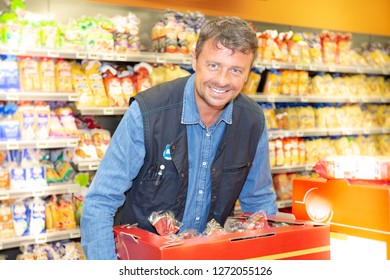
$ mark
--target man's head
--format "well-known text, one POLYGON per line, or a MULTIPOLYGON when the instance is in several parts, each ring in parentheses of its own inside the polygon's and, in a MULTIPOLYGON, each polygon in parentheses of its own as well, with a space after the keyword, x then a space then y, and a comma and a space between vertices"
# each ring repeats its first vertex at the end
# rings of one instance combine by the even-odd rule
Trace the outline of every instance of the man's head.
POLYGON ((214 111, 217 114, 223 110, 230 101, 237 97, 242 89, 250 71, 257 53, 258 45, 257 37, 255 32, 247 22, 236 17, 215 17, 205 23, 200 33, 192 59, 192 67, 196 73, 195 76, 195 96, 200 114, 209 114, 214 111))
POLYGON ((220 45, 235 52, 237 51, 248 54, 253 53, 253 61, 256 60, 258 47, 258 39, 254 30, 246 21, 236 17, 227 17, 221 16, 219 17, 215 17, 207 21, 203 26, 198 37, 195 50, 196 58, 198 58, 207 40, 212 39, 214 46, 220 45))

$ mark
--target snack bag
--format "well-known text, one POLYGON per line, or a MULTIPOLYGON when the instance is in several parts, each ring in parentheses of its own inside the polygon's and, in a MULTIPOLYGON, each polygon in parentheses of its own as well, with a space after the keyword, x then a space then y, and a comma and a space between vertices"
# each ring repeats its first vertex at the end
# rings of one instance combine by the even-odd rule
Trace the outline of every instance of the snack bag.
POLYGON ((117 70, 113 68, 113 67, 109 65, 106 65, 101 68, 104 86, 108 97, 109 102, 109 106, 118 107, 125 107, 127 104, 124 96, 123 91, 121 84, 121 80, 118 76, 117 70))
POLYGON ((72 92, 73 90, 72 75, 72 68, 71 64, 67 61, 63 59, 59 58, 61 59, 57 59, 55 66, 55 82, 57 91, 62 92, 72 92))
POLYGON ((108 130, 102 129, 93 129, 89 132, 91 133, 92 142, 96 149, 98 159, 102 159, 108 147, 111 137, 110 133, 108 130))
POLYGON ((55 76, 55 65, 53 59, 45 57, 41 58, 40 57, 39 66, 38 64, 40 77, 41 85, 40 87, 42 91, 47 92, 52 92, 56 91, 55 76))
POLYGON ((154 227, 159 235, 163 236, 167 236, 172 234, 176 234, 179 230, 182 225, 182 223, 176 220, 172 211, 155 211, 150 214, 149 218, 148 218, 150 222, 154 227))
POLYGON ((90 90, 92 91, 93 99, 94 106, 99 107, 104 107, 109 105, 109 100, 108 100, 104 86, 103 79, 98 69, 101 65, 100 62, 96 61, 89 61, 83 64, 85 74, 87 79, 90 90))
POLYGON ((20 74, 19 74, 21 89, 25 91, 37 91, 41 90, 41 81, 39 73, 39 69, 38 62, 32 57, 22 57, 19 61, 19 66, 20 74))

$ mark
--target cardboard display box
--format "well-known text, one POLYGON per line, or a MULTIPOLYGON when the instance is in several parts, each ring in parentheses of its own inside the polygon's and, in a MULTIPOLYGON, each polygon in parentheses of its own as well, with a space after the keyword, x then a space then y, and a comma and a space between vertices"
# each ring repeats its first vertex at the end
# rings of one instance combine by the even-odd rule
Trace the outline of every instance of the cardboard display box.
POLYGON ((268 221, 275 226, 268 228, 239 233, 231 233, 224 235, 216 236, 200 237, 171 242, 165 237, 160 236, 135 227, 127 227, 126 225, 114 226, 114 232, 118 259, 160 260, 228 260, 251 259, 330 259, 330 229, 328 225, 324 224, 315 224, 311 222, 286 220, 274 217, 269 217, 268 221))
POLYGON ((387 259, 390 259, 390 186, 382 183, 377 183, 365 181, 349 181, 342 179, 329 180, 318 178, 296 178, 293 180, 292 203, 292 213, 299 219, 309 220, 329 224, 331 232, 337 232, 359 237, 382 241, 387 243, 387 259))

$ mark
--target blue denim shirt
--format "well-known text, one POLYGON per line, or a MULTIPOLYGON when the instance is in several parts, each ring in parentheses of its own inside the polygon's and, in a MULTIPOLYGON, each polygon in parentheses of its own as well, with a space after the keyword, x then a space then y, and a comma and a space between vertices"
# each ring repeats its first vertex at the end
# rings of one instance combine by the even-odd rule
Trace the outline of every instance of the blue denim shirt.
MULTIPOLYGON (((84 250, 88 259, 116 259, 114 239, 112 229, 113 219, 118 207, 124 203, 125 199, 124 193, 129 189, 143 164, 145 153, 143 127, 141 112, 137 102, 133 102, 123 117, 112 138, 110 144, 93 181, 85 198, 81 220, 81 239, 84 250)), ((209 209, 211 185, 210 176, 210 167, 220 141, 227 125, 232 123, 232 102, 227 106, 219 118, 211 127, 207 128, 201 120, 196 106, 194 92, 194 74, 187 82, 184 93, 183 108, 181 122, 187 125, 187 129, 189 152, 189 176, 188 191, 181 231, 188 229, 195 229, 201 232, 205 229, 209 209)), ((265 127, 258 144, 256 155, 250 172, 239 197, 239 201, 243 211, 253 212, 263 210, 270 215, 276 214, 275 195, 272 189, 272 179, 270 169, 267 132, 265 127)))

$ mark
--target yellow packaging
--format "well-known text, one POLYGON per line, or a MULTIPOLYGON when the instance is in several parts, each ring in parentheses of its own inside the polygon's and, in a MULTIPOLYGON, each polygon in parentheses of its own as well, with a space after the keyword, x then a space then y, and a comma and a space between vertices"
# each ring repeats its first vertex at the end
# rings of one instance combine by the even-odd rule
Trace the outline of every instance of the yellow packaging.
POLYGON ((38 63, 34 58, 30 57, 24 57, 19 60, 20 80, 21 89, 24 91, 37 91, 41 90, 41 83, 40 79, 38 63))
POLYGON ((53 59, 44 57, 40 59, 39 64, 39 70, 41 85, 41 90, 45 92, 52 92, 56 91, 55 78, 55 65, 53 59))
POLYGON ((94 106, 99 107, 105 107, 109 105, 109 101, 105 90, 103 80, 101 75, 98 69, 100 66, 100 62, 96 61, 88 61, 84 66, 84 70, 88 83, 89 87, 92 92, 93 97, 94 101, 94 106))
POLYGON ((56 87, 57 91, 62 92, 71 92, 73 91, 72 78, 72 69, 71 64, 63 59, 58 59, 55 65, 55 79, 56 87))
POLYGON ((72 67, 72 79, 73 87, 75 90, 75 92, 79 94, 79 100, 75 103, 80 107, 93 107, 95 103, 94 102, 94 97, 90 88, 88 82, 87 78, 82 69, 80 65, 73 63, 71 69, 72 67))

